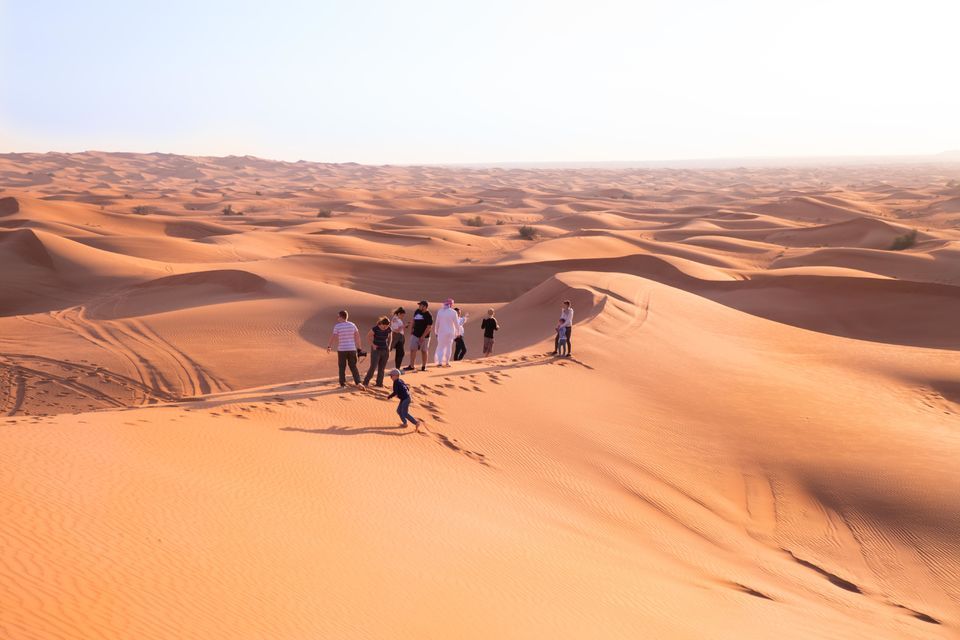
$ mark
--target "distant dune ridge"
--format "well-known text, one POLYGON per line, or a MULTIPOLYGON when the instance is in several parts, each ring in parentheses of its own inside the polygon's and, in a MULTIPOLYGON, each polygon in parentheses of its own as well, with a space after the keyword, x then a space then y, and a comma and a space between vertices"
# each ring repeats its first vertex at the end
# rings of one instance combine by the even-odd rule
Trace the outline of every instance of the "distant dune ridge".
POLYGON ((0 637, 16 639, 287 638, 957 638, 960 630, 960 166, 950 154, 920 163, 658 168, 400 167, 126 153, 0 154, 0 570, 0 637), (466 361, 405 376, 427 430, 400 429, 385 390, 339 390, 334 356, 324 351, 337 310, 347 308, 363 333, 392 308, 449 297, 469 313, 466 361), (573 359, 552 358, 552 333, 565 298, 574 306, 573 359), (480 320, 491 307, 502 325, 492 358, 481 359, 480 320))

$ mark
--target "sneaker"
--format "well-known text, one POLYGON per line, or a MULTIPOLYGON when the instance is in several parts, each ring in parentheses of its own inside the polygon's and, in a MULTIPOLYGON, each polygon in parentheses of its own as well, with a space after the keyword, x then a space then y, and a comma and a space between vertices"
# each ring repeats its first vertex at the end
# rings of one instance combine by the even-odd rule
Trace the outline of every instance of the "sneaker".
POLYGON ((416 367, 412 366, 408 366, 404 368, 403 371, 414 371, 416 367))

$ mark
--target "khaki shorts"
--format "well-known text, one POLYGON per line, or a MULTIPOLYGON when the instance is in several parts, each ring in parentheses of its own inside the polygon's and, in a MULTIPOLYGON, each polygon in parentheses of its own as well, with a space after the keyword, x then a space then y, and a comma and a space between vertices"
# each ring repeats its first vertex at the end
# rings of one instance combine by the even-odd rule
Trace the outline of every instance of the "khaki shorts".
POLYGON ((483 343, 483 352, 486 353, 492 352, 494 343, 494 339, 485 337, 483 343))
POLYGON ((427 352, 429 347, 430 341, 430 336, 423 338, 415 336, 411 336, 410 341, 410 351, 420 351, 427 352))

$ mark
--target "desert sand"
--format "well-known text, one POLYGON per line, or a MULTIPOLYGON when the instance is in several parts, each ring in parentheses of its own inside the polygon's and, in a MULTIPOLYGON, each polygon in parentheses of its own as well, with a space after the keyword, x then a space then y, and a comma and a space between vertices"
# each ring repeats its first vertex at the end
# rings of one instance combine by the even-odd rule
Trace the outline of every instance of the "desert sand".
POLYGON ((0 155, 0 609, 0 637, 7 639, 520 638, 957 638, 960 620, 960 164, 714 169, 513 169, 373 166, 90 152, 0 155), (401 429, 385 390, 340 390, 327 342, 337 309, 348 308, 364 334, 379 315, 426 297, 435 305, 450 295, 469 312, 466 361, 405 376, 427 430, 401 429), (572 359, 552 358, 552 330, 565 297, 576 309, 572 359), (479 319, 492 306, 501 322, 494 357, 482 361, 479 319), (524 224, 537 232, 531 241, 518 236, 524 224))

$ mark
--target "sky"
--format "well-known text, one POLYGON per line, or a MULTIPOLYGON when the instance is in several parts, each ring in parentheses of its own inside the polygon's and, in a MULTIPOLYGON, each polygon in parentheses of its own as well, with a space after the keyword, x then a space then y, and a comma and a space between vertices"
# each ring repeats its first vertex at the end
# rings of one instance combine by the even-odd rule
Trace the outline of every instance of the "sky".
POLYGON ((195 155, 255 155, 271 159, 374 163, 587 162, 718 158, 930 154, 960 148, 960 57, 956 49, 959 0, 623 0, 345 1, 143 0, 0 0, 0 151, 157 151, 195 155))

